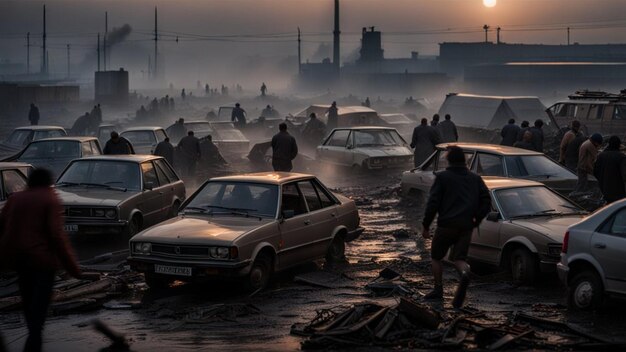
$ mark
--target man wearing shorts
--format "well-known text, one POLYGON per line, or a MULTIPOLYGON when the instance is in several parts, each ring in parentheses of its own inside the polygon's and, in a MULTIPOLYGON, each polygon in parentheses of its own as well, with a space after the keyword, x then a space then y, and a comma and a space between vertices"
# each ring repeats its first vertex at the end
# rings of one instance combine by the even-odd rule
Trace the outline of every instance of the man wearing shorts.
POLYGON ((429 227, 438 213, 437 227, 431 246, 432 268, 435 284, 434 289, 423 298, 443 300, 442 271, 442 260, 450 249, 449 259, 453 261, 460 277, 460 282, 453 301, 453 307, 458 308, 462 307, 469 281, 469 274, 470 268, 466 260, 473 230, 487 214, 491 207, 491 199, 487 188, 481 177, 469 171, 466 165, 465 156, 461 148, 454 146, 448 148, 446 156, 449 166, 446 170, 436 174, 436 178, 431 189, 424 216, 422 235, 425 239, 431 238, 429 227))

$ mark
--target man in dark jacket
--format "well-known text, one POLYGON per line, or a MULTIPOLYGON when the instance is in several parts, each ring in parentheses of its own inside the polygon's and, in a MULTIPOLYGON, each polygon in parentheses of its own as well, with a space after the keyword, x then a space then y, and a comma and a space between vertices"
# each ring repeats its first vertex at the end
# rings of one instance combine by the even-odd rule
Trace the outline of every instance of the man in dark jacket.
POLYGON ((273 136, 271 143, 273 152, 272 157, 272 164, 274 171, 282 171, 289 172, 293 169, 292 162, 296 157, 298 153, 298 147, 295 138, 287 132, 287 126, 284 122, 279 124, 279 133, 273 136))
POLYGON ((578 167, 579 150, 581 145, 585 142, 586 138, 584 134, 580 131, 581 125, 579 121, 575 120, 571 122, 571 129, 564 134, 560 146, 559 162, 574 172, 576 172, 578 167))
POLYGON ((168 130, 168 135, 175 141, 179 141, 187 135, 187 130, 184 123, 186 121, 182 118, 179 118, 168 130))
POLYGON ((181 139, 177 146, 181 149, 182 163, 181 167, 186 176, 193 176, 195 173, 197 161, 201 158, 201 151, 200 146, 199 139, 195 137, 193 131, 188 131, 187 136, 181 139))
POLYGON ((245 109, 241 108, 240 103, 236 103, 235 106, 232 111, 231 116, 231 120, 236 126, 241 127, 245 126, 246 124, 246 114, 245 109))
POLYGON ((513 146, 517 140, 518 134, 520 130, 520 127, 516 125, 514 119, 509 119, 508 124, 503 127, 501 131, 501 135, 502 139, 500 144, 507 146, 513 146))
POLYGON ((543 154, 544 140, 544 134, 542 128, 544 124, 544 123, 541 119, 537 119, 534 124, 535 125, 528 130, 533 133, 532 134, 532 142, 535 151, 542 152, 543 154))
POLYGON ((112 131, 110 135, 111 138, 106 142, 103 152, 103 154, 108 155, 119 155, 134 154, 134 150, 131 143, 125 138, 120 136, 116 131, 112 131))
POLYGON ((334 100, 327 112, 328 113, 328 117, 327 130, 331 132, 334 128, 338 127, 338 109, 337 104, 334 100))
POLYGON ((441 142, 439 133, 432 126, 428 126, 428 122, 426 118, 423 118, 420 125, 414 129, 410 146, 414 149, 414 163, 415 167, 420 166, 435 150, 436 145, 441 142))
POLYGON ((530 126, 529 128, 530 124, 529 121, 523 120, 520 126, 520 130, 518 131, 517 140, 518 141, 522 141, 523 139, 524 133, 529 130, 530 126))
POLYGON ((174 164, 174 147, 170 142, 170 138, 166 137, 164 140, 158 143, 154 150, 154 155, 161 156, 171 165, 173 166, 174 164))
POLYGON ((455 124, 451 120, 450 114, 446 114, 444 121, 443 121, 437 125, 441 138, 442 142, 445 143, 450 142, 454 142, 458 141, 458 132, 455 124))
POLYGON ((29 121, 31 125, 38 125, 39 119, 40 119, 40 115, 38 107, 33 103, 31 103, 30 106, 30 108, 28 116, 29 121))
POLYGON ((442 260, 451 248, 449 259, 453 261, 461 279, 453 301, 453 307, 460 308, 463 304, 467 287, 469 283, 469 274, 470 268, 466 261, 473 229, 477 227, 490 210, 491 202, 489 192, 481 177, 469 171, 466 166, 465 157, 462 149, 456 146, 452 146, 448 148, 446 157, 450 166, 444 171, 436 174, 435 180, 431 189, 424 216, 422 234, 425 239, 431 238, 430 227, 437 213, 438 214, 437 227, 431 246, 432 268, 435 284, 434 290, 425 296, 425 299, 436 299, 441 300, 443 296, 442 271, 442 260))
POLYGON ((74 277, 79 278, 81 274, 68 238, 63 226, 63 207, 55 191, 52 187, 53 181, 52 174, 46 169, 34 169, 29 177, 27 190, 12 194, 7 201, 0 215, 0 258, 2 269, 15 270, 18 274, 18 283, 26 322, 29 334, 23 351, 40 351, 42 346, 42 332, 52 294, 55 272, 60 269, 64 269, 74 277))
POLYGON ((534 151, 535 146, 532 144, 532 140, 533 136, 532 132, 528 130, 526 130, 523 135, 523 139, 520 141, 515 142, 513 146, 517 148, 519 148, 534 151))
POLYGON ((302 132, 302 136, 305 138, 309 145, 313 146, 317 146, 321 141, 324 137, 326 133, 326 126, 323 122, 318 119, 315 113, 311 113, 309 121, 306 124, 302 132))
POLYGON ((626 155, 620 151, 621 145, 621 140, 616 135, 609 138, 608 146, 604 151, 599 154, 594 167, 594 175, 598 181, 599 186, 607 203, 611 203, 626 197, 626 189, 625 185, 626 179, 626 155))

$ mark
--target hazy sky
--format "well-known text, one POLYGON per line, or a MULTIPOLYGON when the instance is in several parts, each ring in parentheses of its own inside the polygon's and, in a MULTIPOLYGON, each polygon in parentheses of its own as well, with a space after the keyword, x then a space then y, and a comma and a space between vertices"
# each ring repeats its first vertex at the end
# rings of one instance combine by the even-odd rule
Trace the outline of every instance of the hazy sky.
MULTIPOLYGON (((72 62, 79 62, 95 50, 96 34, 104 31, 104 11, 109 12, 109 28, 130 24, 134 29, 128 41, 113 50, 112 64, 118 65, 133 53, 147 66, 147 57, 152 52, 151 34, 154 24, 154 6, 159 8, 159 28, 171 36, 161 36, 160 51, 170 71, 178 67, 204 72, 203 66, 231 61, 233 57, 252 56, 296 55, 295 31, 299 25, 302 30, 304 59, 311 55, 321 43, 331 41, 333 0, 185 0, 167 1, 133 0, 118 1, 86 0, 48 0, 47 5, 51 67, 60 70, 65 68, 65 44, 73 45, 72 62), (182 33, 207 36, 242 34, 276 34, 276 36, 259 38, 248 37, 194 38, 182 33), (174 41, 178 33, 179 43, 174 41)), ((342 54, 346 55, 359 46, 361 28, 365 26, 377 26, 382 32, 386 57, 408 57, 413 49, 423 54, 434 55, 438 53, 437 43, 448 41, 480 41, 484 39, 483 24, 488 24, 493 28, 502 27, 502 40, 508 42, 565 44, 567 25, 572 27, 572 41, 583 43, 607 43, 626 42, 626 0, 498 0, 494 8, 483 7, 483 0, 341 0, 342 54), (452 33, 441 32, 447 29, 452 33)), ((17 0, 9 1, 0 0, 0 59, 25 62, 25 34, 30 30, 32 45, 40 45, 42 1, 17 0)), ((31 52, 32 67, 38 67, 41 50, 35 47, 31 52)), ((489 38, 495 40, 495 33, 491 33, 489 38)))

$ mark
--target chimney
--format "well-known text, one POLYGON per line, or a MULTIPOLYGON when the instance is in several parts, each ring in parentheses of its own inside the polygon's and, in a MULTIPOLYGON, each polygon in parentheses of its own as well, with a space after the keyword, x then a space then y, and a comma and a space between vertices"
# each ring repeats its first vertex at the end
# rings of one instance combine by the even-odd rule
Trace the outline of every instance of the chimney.
POLYGON ((334 3, 335 7, 334 18, 333 44, 333 63, 338 73, 340 67, 340 35, 339 12, 339 0, 335 0, 334 3))

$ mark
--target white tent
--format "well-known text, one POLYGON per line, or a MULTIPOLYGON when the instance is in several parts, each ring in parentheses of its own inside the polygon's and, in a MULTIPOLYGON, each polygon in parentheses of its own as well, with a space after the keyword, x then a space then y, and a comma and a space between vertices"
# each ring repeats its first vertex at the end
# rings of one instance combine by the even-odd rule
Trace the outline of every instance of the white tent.
POLYGON ((476 95, 451 93, 447 95, 445 100, 438 112, 442 120, 446 114, 450 114, 454 123, 462 127, 469 127, 485 129, 498 129, 507 124, 509 119, 514 118, 519 125, 523 120, 527 120, 532 125, 536 119, 543 119, 546 124, 549 124, 549 119, 545 111, 546 108, 537 97, 527 96, 484 96, 476 95))

